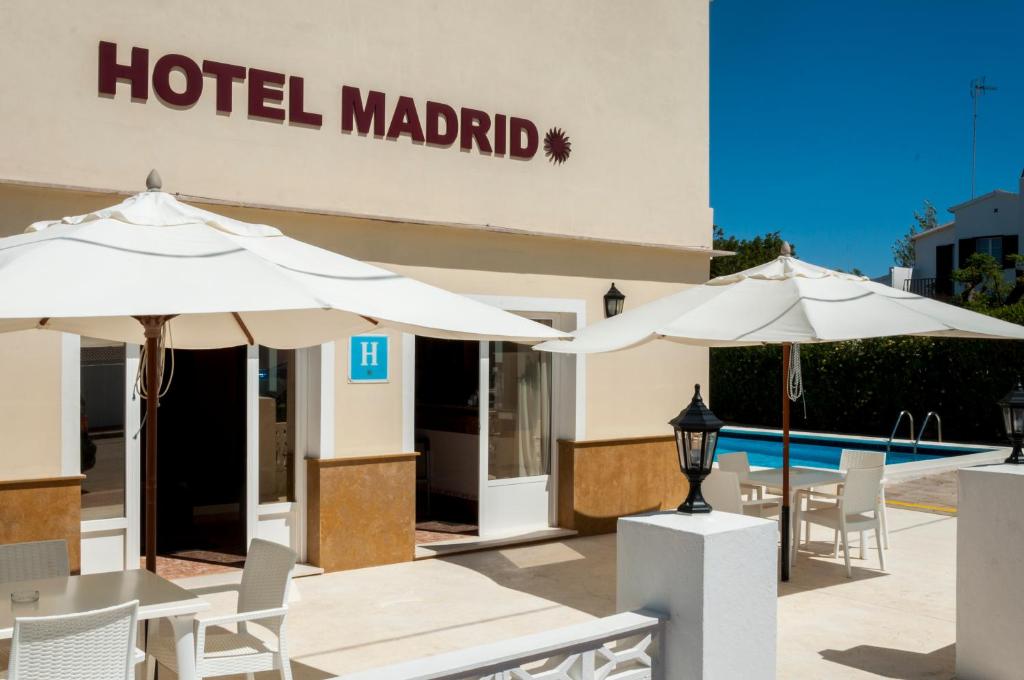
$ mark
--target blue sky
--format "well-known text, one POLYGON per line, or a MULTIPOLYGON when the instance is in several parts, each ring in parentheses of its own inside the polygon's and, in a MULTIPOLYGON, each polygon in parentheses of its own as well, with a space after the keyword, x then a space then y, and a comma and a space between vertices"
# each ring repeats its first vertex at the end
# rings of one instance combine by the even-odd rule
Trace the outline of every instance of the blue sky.
POLYGON ((940 223, 952 217, 945 209, 970 198, 971 78, 984 75, 998 90, 979 100, 977 194, 1000 188, 1015 191, 1024 162, 1024 2, 1008 0, 875 0, 851 2, 824 0, 714 0, 711 4, 711 199, 716 224, 741 237, 777 230, 796 244, 800 258, 831 267, 858 268, 875 277, 892 265, 891 243, 905 232, 925 198, 937 206, 940 223))

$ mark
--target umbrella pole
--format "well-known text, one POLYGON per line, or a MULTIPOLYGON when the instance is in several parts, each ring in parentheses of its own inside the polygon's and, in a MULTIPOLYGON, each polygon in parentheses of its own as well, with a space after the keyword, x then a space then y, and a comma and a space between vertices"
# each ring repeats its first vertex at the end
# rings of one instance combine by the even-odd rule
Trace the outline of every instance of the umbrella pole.
POLYGON ((790 550, 791 534, 790 511, 790 461, 789 457, 790 435, 790 401, 788 391, 788 379, 792 347, 791 343, 783 343, 782 368, 782 425, 783 479, 781 517, 781 581, 788 581, 790 577, 790 550))
POLYGON ((145 527, 146 570, 156 574, 157 494, 157 411, 161 377, 159 373, 160 360, 159 353, 159 341, 164 324, 168 318, 164 316, 137 317, 144 328, 146 353, 146 436, 145 527))

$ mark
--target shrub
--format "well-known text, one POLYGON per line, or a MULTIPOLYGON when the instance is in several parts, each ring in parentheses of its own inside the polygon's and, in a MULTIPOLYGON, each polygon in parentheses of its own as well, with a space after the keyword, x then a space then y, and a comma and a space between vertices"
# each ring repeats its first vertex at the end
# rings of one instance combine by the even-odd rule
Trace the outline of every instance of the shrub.
MULTIPOLYGON (((926 413, 934 410, 942 417, 945 440, 984 443, 1004 443, 1002 421, 996 402, 1009 391, 1024 366, 1024 342, 902 337, 801 346, 805 398, 791 405, 791 427, 795 429, 888 437, 898 413, 905 408, 913 413, 918 429, 926 413)), ((740 425, 779 427, 781 422, 781 346, 764 346, 745 348, 716 348, 711 350, 710 373, 710 403, 717 415, 726 421, 740 425)), ((992 315, 1019 323, 1024 320, 1024 306, 1011 304, 992 315)), ((925 439, 935 439, 935 431, 931 425, 925 439)), ((897 436, 906 437, 905 428, 897 436)))

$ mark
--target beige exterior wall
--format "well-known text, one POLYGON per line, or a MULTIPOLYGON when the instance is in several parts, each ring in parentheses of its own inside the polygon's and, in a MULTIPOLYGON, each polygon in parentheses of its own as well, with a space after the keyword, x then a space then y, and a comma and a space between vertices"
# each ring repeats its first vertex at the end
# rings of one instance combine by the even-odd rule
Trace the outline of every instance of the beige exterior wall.
MULTIPOLYGON (((540 4, 487 0, 317 0, 294 5, 236 0, 222 2, 121 0, 106 2, 10 0, 0 4, 0 71, 6 94, 0 101, 0 179, 118 191, 139 190, 150 167, 160 168, 168 191, 214 199, 399 219, 503 228, 679 246, 710 246, 711 224, 708 190, 708 0, 569 0, 540 4), (448 148, 341 133, 340 90, 343 84, 386 92, 389 113, 399 95, 411 96, 421 108, 428 100, 532 119, 542 135, 553 126, 565 129, 572 141, 572 157, 560 167, 547 163, 542 150, 529 162, 448 148), (232 115, 217 115, 214 79, 205 77, 202 97, 185 110, 161 103, 150 84, 147 102, 131 102, 128 84, 120 84, 113 99, 97 93, 98 42, 118 43, 118 63, 128 63, 131 46, 148 48, 150 73, 158 57, 172 53, 304 77, 305 110, 323 114, 321 129, 247 117, 247 82, 234 85, 232 115)), ((171 84, 183 90, 184 76, 173 72, 171 84)))
POLYGON ((61 335, 40 330, 0 335, 0 480, 17 480, 61 476, 61 335))
MULTIPOLYGON (((32 221, 79 213, 118 202, 119 195, 140 190, 149 168, 159 168, 166 190, 221 213, 279 226, 285 233, 462 293, 585 300, 588 323, 603 319, 602 296, 614 280, 632 307, 707 278, 709 255, 680 249, 710 247, 712 218, 708 196, 708 0, 565 0, 541 5, 490 0, 321 0, 296 6, 259 2, 105 2, 8 0, 0 5, 0 74, 7 94, 0 99, 0 235, 16 234, 32 221), (386 92, 388 116, 399 94, 412 97, 420 108, 428 100, 532 119, 542 135, 551 127, 562 127, 572 139, 572 155, 562 166, 548 163, 542 150, 529 162, 413 143, 406 136, 394 141, 340 132, 342 84, 386 92), (231 116, 216 114, 214 81, 207 77, 199 103, 183 110, 161 102, 150 83, 147 102, 131 101, 127 83, 111 99, 97 92, 98 42, 117 42, 119 63, 127 63, 131 46, 149 48, 149 71, 168 52, 304 77, 306 110, 323 114, 321 129, 247 117, 247 83, 234 84, 231 116)), ((707 382, 707 350, 656 342, 644 347, 586 359, 586 438, 601 439, 663 434, 668 420, 687 402, 694 382, 707 382)), ((0 339, 0 478, 60 474, 60 339, 34 332, 0 339)), ((391 453, 402 449, 401 337, 392 343, 392 381, 381 385, 348 385, 345 342, 337 345, 336 450, 337 455, 391 453)))

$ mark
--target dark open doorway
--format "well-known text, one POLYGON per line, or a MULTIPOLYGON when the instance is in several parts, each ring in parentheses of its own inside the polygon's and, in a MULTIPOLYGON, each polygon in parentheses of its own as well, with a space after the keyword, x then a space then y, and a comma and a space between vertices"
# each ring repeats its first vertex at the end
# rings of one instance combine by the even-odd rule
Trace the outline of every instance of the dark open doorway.
POLYGON ((416 337, 415 414, 416 449, 420 454, 417 460, 416 501, 417 543, 425 543, 478 535, 479 471, 479 343, 416 337))
POLYGON ((246 537, 246 348, 230 348, 215 350, 175 350, 173 379, 166 394, 161 398, 159 412, 157 483, 158 494, 157 523, 159 556, 197 563, 197 573, 201 564, 235 566, 245 559, 246 537))

